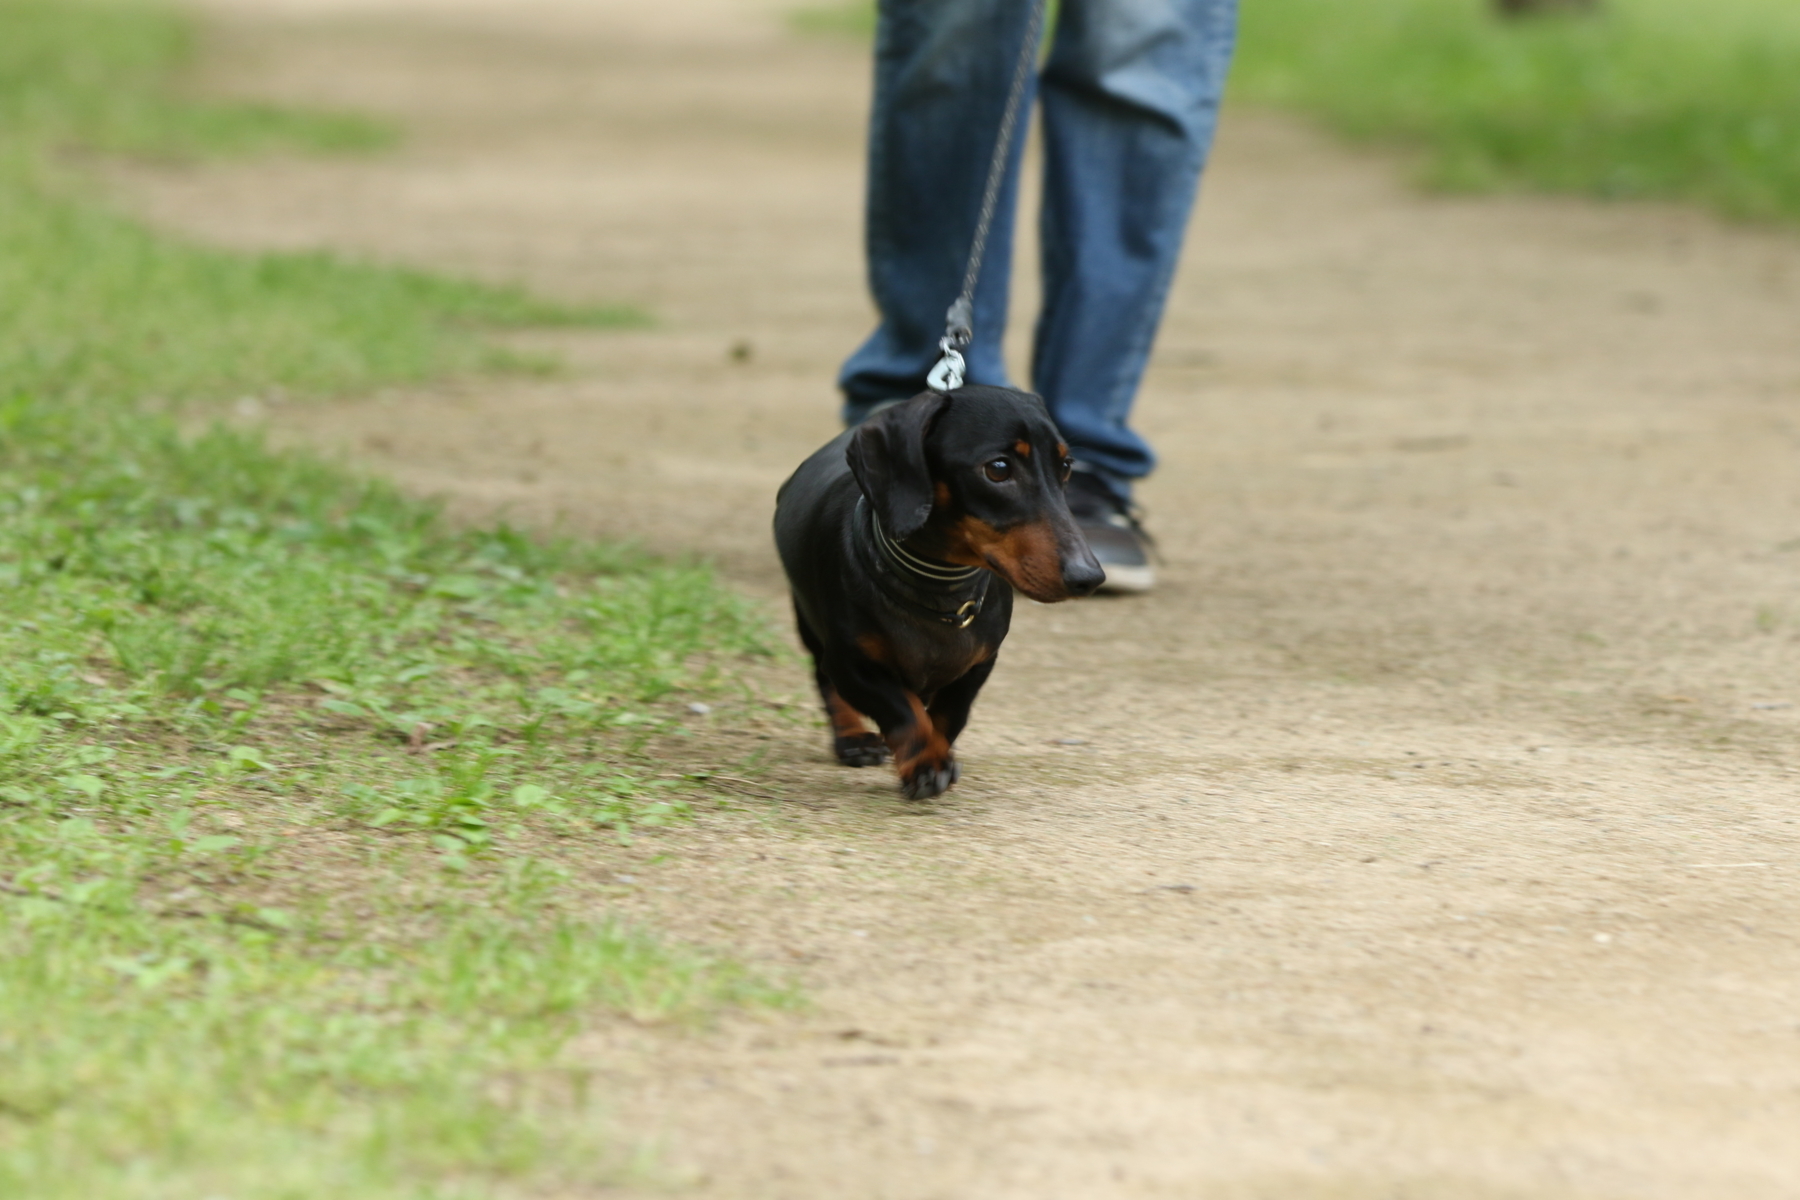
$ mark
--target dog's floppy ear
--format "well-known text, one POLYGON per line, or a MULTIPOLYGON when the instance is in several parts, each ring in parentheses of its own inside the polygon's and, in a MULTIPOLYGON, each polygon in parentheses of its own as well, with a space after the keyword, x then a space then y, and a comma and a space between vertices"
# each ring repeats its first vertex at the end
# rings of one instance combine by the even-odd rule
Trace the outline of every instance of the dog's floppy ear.
POLYGON ((944 393, 927 392, 878 412, 855 430, 845 456, 860 487, 888 535, 899 541, 919 531, 929 517, 933 506, 933 489, 925 452, 925 442, 933 423, 951 401, 944 393))

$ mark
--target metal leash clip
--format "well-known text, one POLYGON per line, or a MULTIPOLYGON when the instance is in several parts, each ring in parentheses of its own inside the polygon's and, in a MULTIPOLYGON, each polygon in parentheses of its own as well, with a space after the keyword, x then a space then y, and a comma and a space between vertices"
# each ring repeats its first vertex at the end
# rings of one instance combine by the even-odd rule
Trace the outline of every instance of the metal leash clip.
POLYGON ((933 368, 927 378, 927 385, 931 390, 946 393, 960 388, 964 384, 966 366, 964 358, 948 336, 939 341, 943 356, 933 368))
POLYGON ((931 390, 947 393, 963 386, 966 375, 966 363, 961 351, 972 343, 972 301, 966 296, 959 296, 946 313, 946 334, 938 343, 943 355, 927 377, 927 385, 931 390))

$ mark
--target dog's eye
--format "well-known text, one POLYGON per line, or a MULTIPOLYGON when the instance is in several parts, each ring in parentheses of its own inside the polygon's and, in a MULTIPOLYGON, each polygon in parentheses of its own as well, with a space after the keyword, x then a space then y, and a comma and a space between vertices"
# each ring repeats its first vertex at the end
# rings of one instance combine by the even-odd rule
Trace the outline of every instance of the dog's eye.
POLYGON ((1072 475, 1074 463, 1071 458, 1063 458, 1058 465, 1058 476, 1060 481, 1065 484, 1069 481, 1072 475))
POLYGON ((996 483, 1004 482, 1010 478, 1012 473, 1012 466, 1011 461, 1003 457, 992 460, 983 465, 983 472, 989 480, 996 483))

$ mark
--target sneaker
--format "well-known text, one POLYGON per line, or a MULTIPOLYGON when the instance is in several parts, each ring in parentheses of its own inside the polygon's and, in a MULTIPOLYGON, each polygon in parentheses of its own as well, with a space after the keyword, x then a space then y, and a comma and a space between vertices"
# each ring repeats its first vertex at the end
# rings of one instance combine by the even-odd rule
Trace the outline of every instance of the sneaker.
POLYGON ((1144 593, 1154 585, 1154 572, 1150 559, 1152 541, 1141 525, 1130 503, 1124 499, 1098 473, 1078 468, 1071 475, 1067 488, 1067 499, 1072 514, 1107 576, 1098 591, 1117 593, 1144 593))

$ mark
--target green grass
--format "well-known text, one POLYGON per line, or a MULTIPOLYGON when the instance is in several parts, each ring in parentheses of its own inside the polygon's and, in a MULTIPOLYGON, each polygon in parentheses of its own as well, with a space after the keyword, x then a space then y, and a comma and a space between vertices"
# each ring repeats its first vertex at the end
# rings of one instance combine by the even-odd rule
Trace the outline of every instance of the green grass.
POLYGON ((565 1049, 570 1034, 606 1013, 675 1020, 735 1003, 786 1003, 787 996, 707 953, 664 945, 605 917, 607 855, 703 798, 702 770, 673 770, 644 749, 683 733, 677 698, 728 688, 736 660, 766 651, 763 624, 703 570, 497 527, 458 530, 392 490, 224 428, 189 433, 208 402, 249 392, 327 393, 517 364, 483 341, 482 330, 554 323, 618 325, 629 310, 548 305, 519 292, 309 255, 238 256, 174 242, 94 205, 65 165, 69 148, 179 155, 368 147, 386 136, 367 122, 182 100, 177 89, 192 30, 148 5, 0 2, 0 534, 0 1196, 450 1197, 514 1187, 593 1186, 631 1167, 593 1110, 604 1098, 565 1049))
POLYGON ((174 85, 194 44, 192 25, 168 10, 145 3, 88 3, 81 0, 0 0, 0 252, 0 386, 26 393, 182 400, 274 384, 305 393, 345 392, 459 372, 534 365, 470 331, 544 326, 617 327, 643 324, 644 314, 622 305, 560 305, 532 298, 522 291, 346 262, 324 254, 236 255, 173 242, 85 200, 83 181, 60 164, 67 148, 190 158, 273 149, 319 152, 379 147, 392 133, 357 116, 296 114, 259 106, 185 101, 174 85))
POLYGON ((1392 142, 1423 152, 1423 179, 1436 186, 1470 190, 1529 188, 1612 197, 1658 197, 1697 202, 1740 217, 1800 220, 1800 6, 1781 0, 1607 0, 1603 13, 1505 21, 1491 16, 1482 0, 1261 0, 1245 6, 1233 96, 1313 113, 1350 136, 1392 142))
POLYGON ((629 1151, 598 1136, 605 1094, 589 1081, 598 1064, 566 1060, 560 1050, 568 1035, 606 1006, 653 1014, 757 993, 723 986, 717 968, 606 925, 470 911, 444 920, 445 931, 425 938, 362 936, 307 953, 295 948, 309 933, 173 928, 168 920, 116 912, 107 919, 48 902, 13 904, 0 940, 7 962, 0 994, 0 1053, 7 1069, 0 1090, 0 1190, 34 1200, 91 1200, 95 1197, 350 1197, 487 1196, 509 1181, 600 1183, 631 1172, 629 1151))
POLYGON ((520 291, 341 261, 324 254, 237 255, 176 243, 119 217, 0 168, 0 379, 9 390, 120 399, 188 400, 272 384, 303 393, 348 392, 453 373, 534 365, 470 331, 560 325, 615 327, 642 322, 628 306, 565 306, 535 300, 520 291))
POLYGON ((813 35, 830 35, 860 37, 872 36, 875 28, 875 5, 872 0, 850 0, 846 2, 818 5, 811 5, 793 10, 788 15, 788 27, 799 33, 813 35))
MULTIPOLYGON (((1421 154, 1420 180, 1433 187, 1469 191, 1532 189, 1616 198, 1664 198, 1698 203, 1737 217, 1800 221, 1800 4, 1784 0, 1605 0, 1600 14, 1565 14, 1507 21, 1494 16, 1487 0, 1245 0, 1230 98, 1305 112, 1353 138, 1402 146, 1421 154)), ((797 9, 789 23, 800 32, 866 37, 873 29, 873 5, 866 0, 797 9)))
POLYGON ((580 1019, 609 1009, 656 1017, 782 997, 720 961, 661 947, 595 916, 605 897, 589 866, 635 831, 679 820, 702 792, 633 747, 680 726, 666 698, 717 689, 719 665, 761 649, 761 625, 701 570, 647 563, 601 547, 529 539, 500 527, 452 532, 416 504, 226 430, 188 440, 166 422, 101 407, 17 398, 0 408, 0 963, 0 1195, 400 1196, 455 1176, 603 1175, 614 1167, 556 1052, 580 1019))
POLYGON ((119 398, 189 399, 221 396, 231 389, 272 384, 305 393, 347 392, 452 373, 538 365, 469 333, 473 330, 571 325, 605 327, 642 323, 636 311, 624 306, 571 307, 534 300, 518 290, 444 279, 417 272, 341 262, 324 254, 235 255, 173 243, 113 214, 0 180, 0 334, 0 378, 13 390, 119 398))
POLYGON ((393 131, 360 115, 289 111, 265 105, 195 103, 180 94, 180 75, 196 53, 197 31, 193 23, 175 10, 135 0, 107 3, 78 0, 0 0, 0 125, 27 147, 45 144, 160 157, 194 157, 275 148, 351 151, 381 149, 395 141, 393 131))

